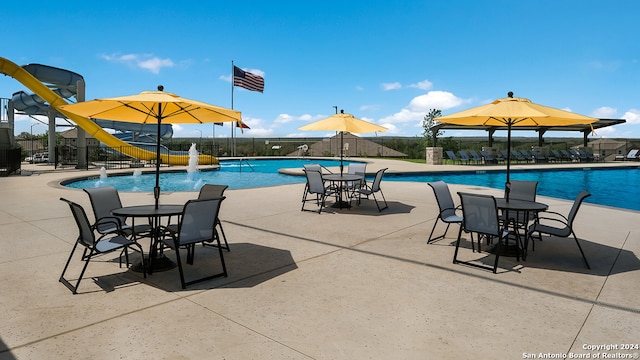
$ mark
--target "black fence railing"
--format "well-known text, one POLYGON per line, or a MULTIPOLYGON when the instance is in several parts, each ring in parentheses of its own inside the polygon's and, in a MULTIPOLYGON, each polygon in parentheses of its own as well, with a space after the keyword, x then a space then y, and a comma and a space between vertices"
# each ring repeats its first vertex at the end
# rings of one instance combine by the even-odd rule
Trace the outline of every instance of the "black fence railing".
POLYGON ((21 162, 22 156, 20 148, 15 148, 13 149, 0 149, 0 176, 6 177, 21 169, 21 162))

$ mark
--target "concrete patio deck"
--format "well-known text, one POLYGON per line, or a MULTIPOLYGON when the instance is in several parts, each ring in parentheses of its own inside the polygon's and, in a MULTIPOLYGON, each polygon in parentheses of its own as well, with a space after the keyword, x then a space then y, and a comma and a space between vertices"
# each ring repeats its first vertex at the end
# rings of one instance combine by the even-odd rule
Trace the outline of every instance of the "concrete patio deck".
MULTIPOLYGON (((118 267, 117 254, 109 254, 90 264, 76 296, 57 280, 78 232, 67 205, 58 199, 64 197, 84 205, 91 217, 89 198, 83 191, 58 186, 59 180, 88 173, 84 171, 58 171, 30 165, 33 175, 0 178, 0 273, 2 317, 0 324, 0 359, 502 359, 567 358, 581 356, 628 355, 638 359, 640 338, 640 225, 640 213, 584 203, 574 225, 592 270, 586 268, 573 239, 544 239, 524 262, 501 256, 498 274, 451 263, 458 228, 451 228, 446 239, 427 245, 426 240, 439 211, 431 190, 425 183, 383 182, 382 187, 390 208, 379 214, 373 202, 364 200, 360 207, 340 210, 331 208, 321 214, 299 211, 304 184, 227 191, 220 216, 232 251, 224 253, 230 277, 211 280, 181 290, 177 270, 158 272, 143 279, 142 274, 118 267)), ((468 166, 433 166, 397 161, 368 159, 368 173, 384 167, 396 172, 472 169, 468 166)), ((198 247, 194 266, 187 266, 188 275, 218 261, 217 256, 207 257, 212 249, 198 247)), ((152 204, 152 193, 122 193, 124 205, 152 204)), ((162 193, 160 203, 182 203, 196 196, 196 192, 162 193)), ((552 210, 567 213, 572 202, 539 196, 552 210)), ((463 190, 502 196, 498 190, 474 186, 450 185, 452 193, 463 190)), ((472 253, 468 247, 460 254, 490 262, 493 255, 472 253)))

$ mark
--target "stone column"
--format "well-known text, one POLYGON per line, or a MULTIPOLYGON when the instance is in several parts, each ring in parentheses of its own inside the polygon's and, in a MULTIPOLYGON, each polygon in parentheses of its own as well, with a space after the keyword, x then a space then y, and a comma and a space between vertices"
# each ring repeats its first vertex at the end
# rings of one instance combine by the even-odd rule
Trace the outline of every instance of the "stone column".
POLYGON ((426 163, 430 165, 442 165, 443 155, 443 148, 441 147, 427 147, 426 150, 426 163))

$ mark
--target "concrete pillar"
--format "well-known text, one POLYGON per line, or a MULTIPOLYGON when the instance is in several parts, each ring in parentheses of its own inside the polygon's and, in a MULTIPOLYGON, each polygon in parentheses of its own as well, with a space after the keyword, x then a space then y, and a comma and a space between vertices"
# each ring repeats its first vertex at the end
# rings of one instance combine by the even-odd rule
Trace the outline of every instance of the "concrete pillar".
POLYGON ((430 165, 442 165, 443 157, 443 148, 439 147, 427 147, 426 150, 426 163, 430 165))
MULTIPOLYGON (((76 141, 77 149, 77 169, 88 169, 87 158, 87 149, 86 132, 80 127, 76 125, 77 133, 77 137, 76 141)), ((80 79, 77 83, 76 98, 77 102, 85 102, 85 83, 83 79, 80 79)))

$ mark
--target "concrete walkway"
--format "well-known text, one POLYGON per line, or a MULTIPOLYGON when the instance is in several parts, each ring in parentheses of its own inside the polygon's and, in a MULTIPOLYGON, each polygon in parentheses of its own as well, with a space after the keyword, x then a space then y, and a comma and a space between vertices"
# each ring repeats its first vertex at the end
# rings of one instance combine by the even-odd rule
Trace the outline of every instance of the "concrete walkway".
MULTIPOLYGON (((425 183, 383 182, 382 187, 390 208, 379 214, 372 200, 345 210, 329 208, 325 214, 299 211, 304 184, 227 191, 220 216, 232 250, 224 255, 230 275, 181 290, 177 269, 147 276, 117 266, 117 254, 109 254, 90 264, 77 296, 57 281, 78 232, 67 205, 58 200, 61 196, 83 204, 91 216, 89 199, 83 191, 56 185, 63 179, 89 173, 85 171, 61 171, 31 166, 32 175, 0 178, 0 273, 2 317, 0 324, 0 359, 471 359, 569 358, 589 354, 640 354, 640 349, 622 349, 628 344, 636 348, 640 342, 640 260, 640 213, 586 204, 581 209, 574 227, 592 268, 587 270, 573 239, 543 239, 525 262, 501 256, 498 274, 451 263, 458 228, 451 228, 446 239, 427 245, 426 239, 439 211, 431 190, 425 183)), ((433 166, 397 161, 376 160, 368 165, 368 173, 387 166, 390 172, 471 169, 467 166, 433 166)), ((186 267, 189 275, 217 264, 217 255, 209 248, 198 247, 194 266, 186 267)), ((121 193, 124 205, 151 204, 154 196, 148 193, 121 193)), ((162 193, 161 203, 182 203, 196 196, 196 192, 162 193)), ((572 202, 539 196, 552 210, 567 213, 572 202)), ((451 185, 452 193, 462 190, 501 196, 501 192, 488 188, 451 185)), ((493 255, 473 253, 466 246, 460 254, 484 262, 492 261, 493 255)), ((73 271, 78 270, 81 261, 75 261, 73 271)))

